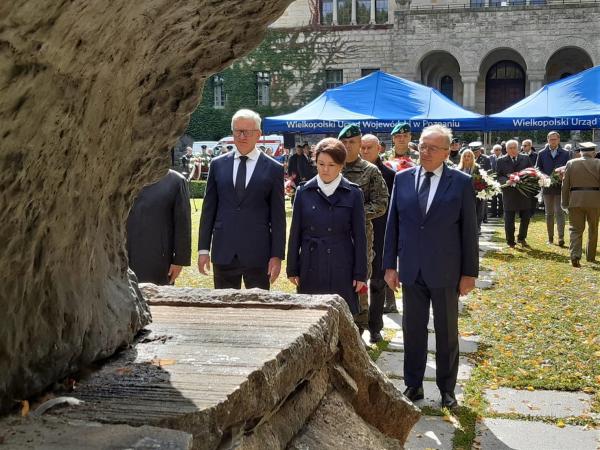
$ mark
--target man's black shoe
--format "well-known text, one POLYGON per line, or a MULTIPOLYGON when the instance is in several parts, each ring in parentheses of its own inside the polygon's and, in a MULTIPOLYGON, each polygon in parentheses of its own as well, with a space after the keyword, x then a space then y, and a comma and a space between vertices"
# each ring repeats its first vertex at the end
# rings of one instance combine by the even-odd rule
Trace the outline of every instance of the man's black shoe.
POLYGON ((581 267, 580 262, 580 260, 578 259, 575 259, 571 260, 571 262, 573 267, 579 268, 581 267))
POLYGON ((407 387, 403 394, 410 400, 413 402, 419 400, 424 399, 424 391, 422 386, 420 387, 407 387))
POLYGON ((375 344, 382 341, 383 339, 383 338, 380 332, 371 332, 369 341, 371 344, 375 344))
POLYGON ((386 307, 388 306, 384 307, 383 312, 385 314, 395 313, 399 313, 399 312, 396 306, 386 307))
POLYGON ((441 403, 442 407, 447 407, 445 408, 451 409, 456 408, 458 405, 454 392, 441 392, 441 403))
POLYGON ((515 242, 509 242, 507 243, 510 248, 515 248, 516 245, 515 242))
POLYGON ((527 242, 523 239, 519 240, 518 241, 518 242, 522 247, 527 248, 531 248, 527 242))
POLYGON ((562 239, 561 238, 558 242, 558 246, 561 247, 561 248, 565 246, 565 241, 562 239))

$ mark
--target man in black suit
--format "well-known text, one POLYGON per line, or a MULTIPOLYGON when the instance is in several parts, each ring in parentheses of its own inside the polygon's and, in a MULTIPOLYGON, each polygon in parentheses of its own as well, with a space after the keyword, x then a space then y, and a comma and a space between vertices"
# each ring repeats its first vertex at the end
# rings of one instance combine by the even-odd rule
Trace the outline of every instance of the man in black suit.
MULTIPOLYGON (((502 188, 503 205, 504 209, 505 233, 507 243, 511 248, 515 248, 515 217, 518 212, 520 220, 519 232, 517 238, 518 242, 524 247, 529 247, 526 240, 531 213, 531 197, 521 193, 516 187, 510 186, 502 188)), ((520 171, 532 166, 531 162, 528 156, 519 153, 519 145, 517 140, 510 140, 506 142, 506 148, 507 154, 498 159, 496 164, 497 176, 498 181, 502 186, 508 181, 510 174, 520 171)))
POLYGON ((286 227, 284 195, 283 166, 257 149, 256 145, 261 135, 261 117, 253 111, 242 109, 235 113, 232 119, 232 133, 237 150, 215 158, 211 162, 200 223, 198 267, 201 274, 207 274, 212 260, 214 268, 214 284, 217 289, 233 288, 239 290, 243 279, 246 288, 256 287, 267 290, 279 275, 284 254, 286 227))
POLYGON ((412 401, 424 398, 423 381, 427 360, 428 325, 430 304, 433 308, 436 345, 436 382, 441 394, 441 406, 451 408, 458 406, 454 393, 459 363, 458 325, 458 296, 468 294, 474 287, 478 271, 479 259, 475 194, 470 176, 460 171, 450 168, 444 163, 449 155, 452 132, 447 128, 437 124, 424 128, 419 141, 420 165, 398 173, 395 177, 385 236, 383 266, 387 285, 395 291, 402 284, 403 314, 403 334, 405 350, 404 373, 406 388, 404 395, 412 401))
MULTIPOLYGON (((368 320, 370 335, 370 343, 376 343, 384 339, 381 334, 383 327, 383 311, 387 296, 394 298, 394 293, 385 283, 382 263, 384 239, 387 216, 387 209, 384 215, 372 219, 373 231, 373 246, 374 256, 371 267, 371 277, 369 283, 370 296, 369 307, 369 316, 368 320)), ((361 137, 361 155, 363 159, 377 166, 383 177, 387 187, 388 193, 391 194, 395 171, 384 165, 379 156, 380 150, 380 143, 378 138, 371 134, 366 134, 361 137)))
MULTIPOLYGON (((538 154, 533 147, 532 140, 528 139, 522 140, 521 149, 521 153, 527 156, 529 159, 532 167, 536 167, 537 159, 538 154)), ((531 199, 532 206, 531 207, 531 218, 535 215, 537 208, 538 204, 538 200, 536 196, 532 196, 531 199)))
POLYGON ((186 179, 176 171, 169 170, 167 174, 160 180, 143 188, 137 196, 131 209, 127 221, 127 248, 130 268, 135 272, 139 282, 148 282, 160 285, 174 284, 183 267, 191 265, 191 216, 188 185, 186 179))

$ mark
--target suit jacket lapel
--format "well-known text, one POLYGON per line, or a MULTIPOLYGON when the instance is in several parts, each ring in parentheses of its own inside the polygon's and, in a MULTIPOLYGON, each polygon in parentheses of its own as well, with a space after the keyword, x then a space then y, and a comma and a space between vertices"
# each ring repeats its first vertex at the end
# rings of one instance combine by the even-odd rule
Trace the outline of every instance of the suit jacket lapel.
POLYGON ((433 200, 429 209, 426 215, 426 219, 430 215, 432 210, 437 207, 439 203, 441 198, 445 192, 451 184, 452 180, 452 175, 450 170, 444 164, 443 171, 435 193, 433 200))
POLYGON ((413 193, 409 196, 411 204, 412 204, 408 211, 418 211, 418 216, 422 218, 422 214, 420 208, 416 183, 417 183, 416 178, 418 176, 418 172, 416 168, 412 169, 409 169, 412 176, 406 178, 410 184, 404 188, 409 190, 405 191, 413 193))

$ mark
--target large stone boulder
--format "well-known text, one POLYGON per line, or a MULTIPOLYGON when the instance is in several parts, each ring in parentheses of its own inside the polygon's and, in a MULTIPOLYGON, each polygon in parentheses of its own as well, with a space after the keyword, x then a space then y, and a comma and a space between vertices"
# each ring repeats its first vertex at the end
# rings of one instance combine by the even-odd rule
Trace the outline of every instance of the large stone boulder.
POLYGON ((28 397, 69 373, 130 343, 136 332, 150 320, 149 311, 128 275, 124 239, 124 222, 133 199, 142 186, 163 176, 169 165, 170 150, 187 125, 189 113, 198 105, 204 79, 248 52, 262 40, 266 25, 280 15, 291 0, 262 1, 154 0, 139 1, 123 0, 4 0, 0 4, 0 264, 0 411, 12 408, 14 400, 28 397))

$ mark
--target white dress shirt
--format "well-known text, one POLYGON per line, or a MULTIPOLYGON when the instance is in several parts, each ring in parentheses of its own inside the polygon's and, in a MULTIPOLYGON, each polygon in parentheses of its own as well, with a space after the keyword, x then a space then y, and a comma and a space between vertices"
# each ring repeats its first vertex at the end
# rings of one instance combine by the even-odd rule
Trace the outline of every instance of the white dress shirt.
MULTIPOLYGON (((443 162, 438 168, 433 171, 433 176, 431 176, 429 194, 427 204, 426 212, 428 212, 433 200, 443 172, 444 168, 443 162)), ((420 189, 425 180, 426 176, 425 177, 426 170, 420 166, 416 166, 416 173, 421 175, 415 177, 415 189, 420 189)))
MULTIPOLYGON (((245 187, 247 187, 257 163, 258 159, 260 155, 260 151, 255 147, 254 149, 247 154, 248 158, 246 161, 246 178, 245 187)), ((233 182, 235 187, 235 183, 238 169, 240 163, 240 159, 241 153, 236 149, 234 154, 233 177, 233 182)))

